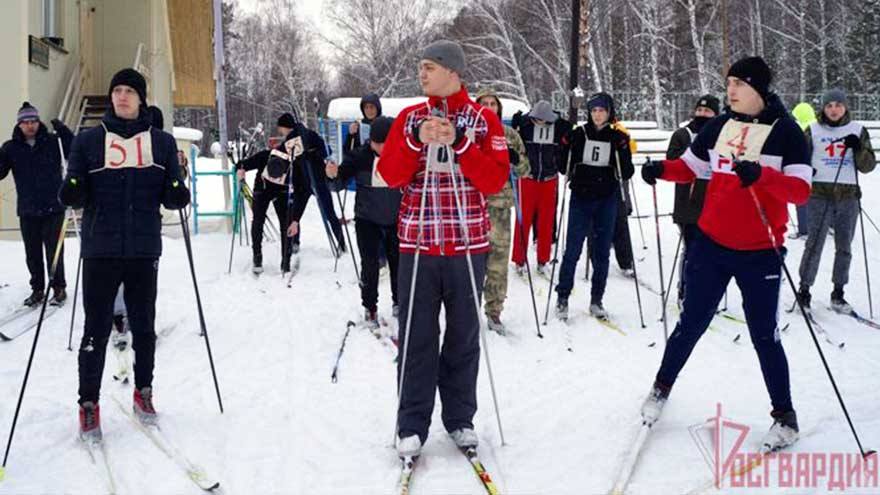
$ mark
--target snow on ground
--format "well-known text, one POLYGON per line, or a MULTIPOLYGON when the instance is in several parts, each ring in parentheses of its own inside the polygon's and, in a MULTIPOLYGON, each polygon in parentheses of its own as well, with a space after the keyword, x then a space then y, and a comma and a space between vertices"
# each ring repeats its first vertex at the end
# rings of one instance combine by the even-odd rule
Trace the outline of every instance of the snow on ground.
MULTIPOLYGON (((156 329, 160 332, 154 386, 163 426, 185 451, 221 481, 227 494, 385 494, 393 492, 398 472, 395 452, 390 448, 395 412, 395 367, 392 352, 362 328, 351 330, 336 383, 329 378, 348 321, 363 317, 350 257, 340 259, 336 273, 314 202, 304 218, 302 268, 290 290, 280 276, 278 243, 264 245, 266 273, 257 281, 250 273, 250 249, 236 244, 232 274, 226 274, 230 235, 206 232, 194 238, 195 262, 225 413, 219 414, 196 309, 185 249, 177 227, 166 227, 165 250, 160 265, 156 329)), ((568 327, 552 320, 536 338, 527 283, 511 275, 509 297, 503 317, 514 336, 487 335, 507 445, 501 446, 484 363, 479 384, 480 409, 475 420, 483 459, 504 494, 590 494, 607 492, 639 419, 639 407, 650 386, 661 357, 663 333, 658 296, 641 290, 647 329, 641 329, 632 283, 620 275, 613 261, 605 305, 627 334, 614 333, 586 316, 588 291, 581 274, 571 301, 573 320, 568 327)), ((633 494, 683 493, 711 481, 711 474, 688 433, 688 427, 713 416, 719 402, 726 416, 751 427, 745 448, 751 451, 770 424, 769 401, 744 326, 718 317, 695 351, 645 449, 629 490, 633 494), (744 333, 740 345, 730 342, 736 333, 744 333)), ((46 493, 87 494, 106 493, 98 473, 76 440, 76 353, 66 350, 72 303, 45 321, 1 494, 46 493)), ((804 323, 799 317, 782 313, 782 321, 792 326, 783 336, 791 368, 793 394, 803 431, 811 431, 793 448, 794 452, 854 452, 856 448, 804 323)), ((108 354, 101 410, 106 443, 121 494, 199 493, 195 487, 135 429, 110 398, 117 397, 129 408, 132 390, 111 380, 116 358, 108 354)), ((844 351, 821 344, 865 446, 880 448, 877 377, 880 372, 880 332, 820 308, 818 317, 846 346, 844 351)), ((413 484, 414 494, 480 494, 484 490, 442 429, 437 411, 413 484)), ((0 433, 6 437, 34 333, 0 346, 0 433)), ((0 315, 17 307, 29 292, 21 243, 0 241, 0 285, 0 315)), ((659 288, 654 219, 630 222, 640 275, 646 283, 659 288)), ((868 313, 861 240, 857 239, 847 295, 856 308, 868 313)), ((827 306, 831 265, 829 239, 814 296, 814 308, 827 306)), ((661 218, 663 263, 668 275, 678 236, 668 217, 661 218)), ((880 178, 866 177, 865 210, 880 216, 880 178)), ((880 235, 869 224, 866 229, 871 267, 878 273, 880 235)), ((65 254, 68 282, 73 288, 78 246, 71 238, 65 254)), ((651 189, 637 181, 639 213, 652 213, 651 189)), ((804 242, 789 240, 788 268, 796 272, 804 242)), ((380 314, 391 321, 387 275, 381 278, 380 314)), ((673 185, 658 186, 662 213, 671 210, 673 185)), ((537 279, 538 302, 542 318, 548 292, 546 279, 537 279)), ((739 291, 732 285, 728 295, 730 311, 741 316, 739 291)), ((84 321, 80 302, 74 330, 74 349, 84 321)), ((760 493, 813 493, 802 489, 768 489, 760 493)), ((787 286, 782 295, 785 305, 794 300, 787 286)), ((728 493, 759 493, 738 488, 728 493)))

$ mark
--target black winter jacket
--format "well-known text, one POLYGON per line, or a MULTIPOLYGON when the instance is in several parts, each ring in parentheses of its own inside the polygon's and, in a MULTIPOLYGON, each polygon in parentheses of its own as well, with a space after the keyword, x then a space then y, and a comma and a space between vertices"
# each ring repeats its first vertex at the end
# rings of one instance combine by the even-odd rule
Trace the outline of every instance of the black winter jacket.
POLYGON ((398 214, 402 194, 399 189, 391 188, 379 183, 374 183, 374 168, 379 158, 368 144, 357 149, 347 156, 339 168, 337 182, 345 183, 354 176, 357 186, 357 192, 355 202, 355 218, 367 220, 381 226, 392 226, 397 224, 398 214))
POLYGON ((635 174, 629 144, 629 138, 626 134, 607 125, 598 129, 590 122, 575 129, 571 134, 571 147, 565 150, 565 157, 568 152, 572 153, 571 158, 572 170, 569 182, 569 186, 573 193, 588 199, 599 199, 608 197, 620 188, 619 173, 624 181, 629 179, 635 174), (584 162, 594 162, 589 164, 584 162))
POLYGON ((50 133, 41 121, 33 147, 28 144, 21 130, 16 126, 13 131, 13 137, 0 148, 0 181, 11 171, 13 175, 17 194, 17 213, 19 217, 38 217, 52 215, 62 212, 64 208, 58 199, 58 191, 62 182, 62 158, 57 139, 61 139, 65 155, 69 153, 74 134, 66 127, 59 127, 57 134, 50 133))
POLYGON ((283 194, 287 191, 284 184, 280 185, 264 179, 264 172, 268 166, 270 172, 277 171, 287 173, 286 184, 291 187, 292 205, 290 215, 291 221, 299 221, 304 211, 313 188, 313 179, 315 188, 326 187, 326 180, 324 161, 327 157, 325 142, 317 133, 298 123, 293 129, 274 150, 264 150, 236 164, 236 168, 246 170, 257 170, 254 189, 254 194, 283 194), (292 165, 280 155, 287 155, 286 142, 301 136, 303 145, 303 153, 295 158, 292 165))
MULTIPOLYGON (((382 116, 382 110, 380 98, 377 94, 368 94, 363 97, 360 102, 360 109, 363 117, 358 124, 362 127, 365 123, 368 127, 372 123, 372 119, 368 119, 364 112, 364 107, 368 102, 376 106, 378 112, 376 117, 382 116)), ((356 134, 349 134, 347 135, 343 145, 343 155, 353 152, 361 146, 366 144, 366 140, 362 140, 360 137, 360 132, 356 134)), ((368 135, 369 133, 366 128, 364 131, 368 135)))
POLYGON ((567 164, 563 156, 563 148, 567 143, 567 137, 572 129, 571 123, 561 118, 557 119, 552 126, 553 134, 551 143, 541 144, 539 137, 535 135, 536 127, 530 118, 524 118, 519 132, 526 147, 531 169, 529 175, 533 180, 544 181, 556 178, 559 173, 564 174, 567 164))
MULTIPOLYGON (((696 179, 690 184, 675 184, 675 194, 673 216, 673 222, 679 225, 689 225, 696 224, 701 214, 709 181, 704 179, 696 179)), ((681 157, 690 145, 693 138, 699 133, 706 121, 695 119, 689 122, 685 127, 680 128, 673 133, 666 154, 666 159, 675 159, 681 157)))
POLYGON ((142 107, 136 120, 119 119, 111 109, 103 116, 102 125, 82 132, 73 140, 65 188, 72 182, 84 190, 86 199, 82 221, 82 257, 87 258, 158 258, 162 253, 160 204, 170 209, 179 209, 189 204, 189 191, 183 186, 175 139, 170 134, 151 126, 151 115, 142 107), (142 141, 149 137, 149 147, 142 141), (173 190, 178 194, 169 194, 173 190))

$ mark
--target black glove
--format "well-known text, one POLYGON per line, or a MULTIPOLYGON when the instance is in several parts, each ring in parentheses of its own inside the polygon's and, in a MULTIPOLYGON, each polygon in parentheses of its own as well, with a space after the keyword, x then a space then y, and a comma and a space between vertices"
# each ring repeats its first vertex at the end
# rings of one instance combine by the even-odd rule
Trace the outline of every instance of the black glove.
POLYGON ((737 174, 741 181, 742 187, 748 187, 758 181, 761 175, 761 165, 756 162, 744 160, 742 161, 735 161, 735 166, 732 170, 737 174))
POLYGON ((179 180, 174 180, 169 183, 166 183, 165 190, 163 194, 162 203, 168 210, 175 210, 183 208, 190 203, 190 192, 179 180))
POLYGON ((421 127, 427 119, 423 119, 411 127, 411 131, 412 137, 416 144, 420 145, 424 144, 420 138, 420 129, 421 127))
POLYGON ((523 114, 521 110, 515 113, 512 117, 511 122, 511 126, 512 128, 518 130, 520 126, 521 127, 523 119, 523 114))
POLYGON ((642 166, 641 173, 643 181, 650 185, 654 186, 658 178, 662 176, 664 168, 662 161, 654 162, 649 157, 642 166))
POLYGON ((508 146, 509 160, 511 166, 515 166, 519 164, 520 162, 520 158, 519 153, 518 153, 513 149, 509 147, 508 146))
POLYGON ((854 134, 850 134, 845 137, 843 141, 846 147, 851 149, 855 152, 858 152, 862 147, 861 139, 854 134))
POLYGON ((466 129, 463 127, 456 127, 455 138, 452 144, 452 147, 457 147, 467 138, 466 129))
POLYGON ((58 194, 60 202, 65 206, 77 209, 85 207, 88 201, 88 194, 84 185, 76 177, 68 177, 62 184, 58 194))
POLYGON ((61 129, 66 127, 63 122, 56 118, 57 119, 53 119, 50 121, 53 128, 56 133, 61 129))

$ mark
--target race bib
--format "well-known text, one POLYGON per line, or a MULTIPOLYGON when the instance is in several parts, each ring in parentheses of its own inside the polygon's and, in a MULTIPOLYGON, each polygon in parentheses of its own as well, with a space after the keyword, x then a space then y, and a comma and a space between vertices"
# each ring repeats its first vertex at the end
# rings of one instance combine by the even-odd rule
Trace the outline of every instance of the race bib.
POLYGON ((154 163, 151 134, 149 130, 137 134, 127 139, 109 131, 105 132, 104 169, 143 168, 157 166, 164 168, 154 163))
POLYGON ((553 144, 554 140, 554 126, 547 124, 540 124, 542 125, 535 124, 533 132, 533 142, 535 143, 544 145, 549 144, 553 144))
POLYGON ((761 152, 766 141, 773 129, 773 125, 743 122, 732 120, 727 121, 722 129, 710 154, 711 169, 713 173, 733 174, 734 159, 752 161, 765 166, 781 167, 781 158, 774 164, 767 163, 768 157, 762 156, 761 152))
POLYGON ((304 147, 301 136, 297 136, 285 142, 285 148, 289 154, 291 154, 294 160, 301 155, 304 151, 304 147))
POLYGON ((582 159, 582 163, 591 166, 602 167, 606 167, 610 165, 610 160, 611 144, 608 142, 588 140, 585 141, 582 159))

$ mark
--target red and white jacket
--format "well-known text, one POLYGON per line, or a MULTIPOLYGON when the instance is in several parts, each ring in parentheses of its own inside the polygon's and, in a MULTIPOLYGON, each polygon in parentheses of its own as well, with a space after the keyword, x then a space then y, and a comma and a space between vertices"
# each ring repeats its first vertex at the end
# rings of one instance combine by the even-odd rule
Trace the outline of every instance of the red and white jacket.
POLYGON ((378 173, 390 187, 402 187, 403 191, 398 220, 398 234, 401 252, 413 253, 419 248, 422 254, 439 256, 448 255, 464 255, 469 243, 471 253, 488 253, 490 225, 486 197, 500 191, 506 182, 509 174, 509 155, 502 125, 495 113, 475 103, 463 85, 460 91, 446 98, 432 97, 426 102, 406 108, 397 116, 388 135, 377 168, 378 173), (446 158, 444 146, 420 144, 413 134, 422 121, 431 116, 433 112, 445 115, 457 128, 465 130, 465 138, 452 148, 453 154, 451 165, 446 158), (432 161, 426 194, 421 233, 419 227, 420 210, 429 150, 439 158, 432 161), (453 185, 454 174, 467 229, 467 240, 462 230, 453 185))
POLYGON ((804 204, 810 195, 812 174, 806 141, 800 128, 788 114, 776 95, 772 94, 767 98, 767 106, 758 117, 749 117, 728 111, 708 122, 702 129, 684 155, 679 159, 663 161, 664 169, 662 179, 679 183, 689 183, 697 179, 709 180, 705 201, 698 223, 699 228, 716 243, 733 250, 763 250, 782 246, 788 220, 787 203, 804 204), (733 169, 733 158, 754 161, 763 166, 760 178, 749 188, 744 188, 733 169), (772 241, 758 211, 751 188, 768 220, 773 237, 772 241))

